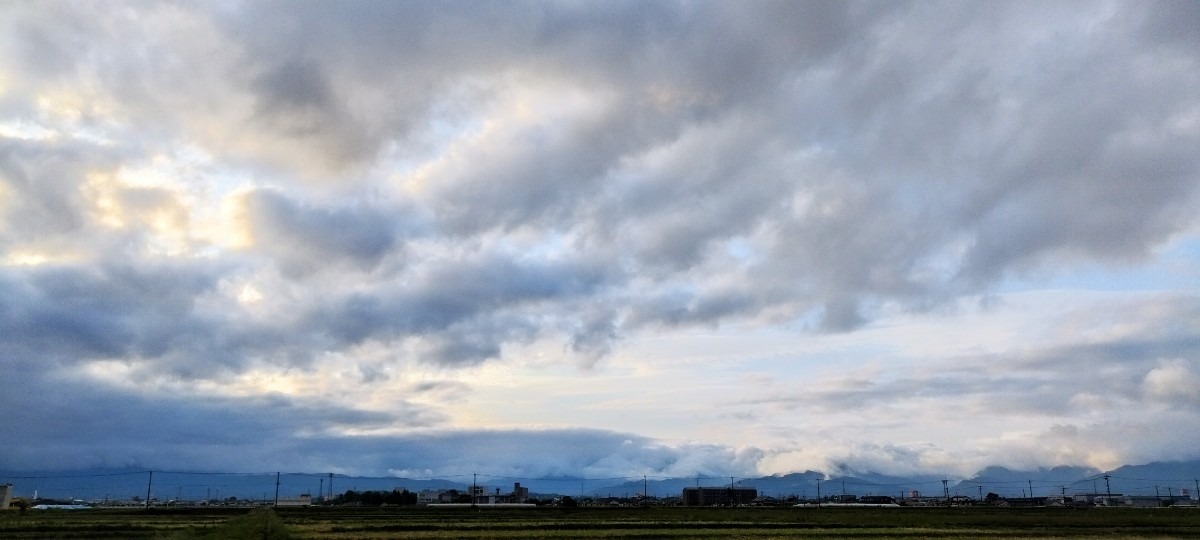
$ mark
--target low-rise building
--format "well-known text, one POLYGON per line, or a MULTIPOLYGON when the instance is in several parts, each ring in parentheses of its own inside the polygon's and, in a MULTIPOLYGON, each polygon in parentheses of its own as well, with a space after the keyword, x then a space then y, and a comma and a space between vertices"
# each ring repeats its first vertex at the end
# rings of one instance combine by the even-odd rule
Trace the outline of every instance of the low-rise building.
POLYGON ((437 490, 425 489, 417 493, 417 504, 433 504, 441 502, 440 499, 440 495, 446 491, 444 490, 437 490))
POLYGON ((757 489, 752 487, 687 487, 682 490, 682 503, 686 506, 731 506, 751 504, 758 496, 757 489))
POLYGON ((1119 503, 1125 506, 1145 508, 1158 507, 1164 506, 1162 497, 1156 496, 1134 496, 1125 496, 1123 500, 1119 503))
POLYGON ((296 498, 289 498, 279 499, 276 506, 283 507, 292 507, 311 506, 312 502, 311 494, 303 494, 296 498))

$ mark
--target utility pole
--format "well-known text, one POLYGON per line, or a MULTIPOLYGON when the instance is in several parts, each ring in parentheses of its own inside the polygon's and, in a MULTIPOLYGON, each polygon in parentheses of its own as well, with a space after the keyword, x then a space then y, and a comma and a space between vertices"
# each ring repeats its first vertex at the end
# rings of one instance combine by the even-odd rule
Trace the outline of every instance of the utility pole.
POLYGON ((816 481, 817 489, 817 504, 818 508, 820 507, 821 503, 821 494, 820 489, 821 479, 817 477, 816 481))
POLYGON ((731 476, 730 498, 730 506, 736 506, 736 498, 734 488, 734 478, 735 477, 731 476))
POLYGON ((333 473, 328 473, 329 475, 329 498, 332 499, 334 494, 333 485, 333 473))
POLYGON ((1112 501, 1111 500, 1111 490, 1109 480, 1111 475, 1105 474, 1103 477, 1106 483, 1106 491, 1107 495, 1106 502, 1106 506, 1111 505, 1112 501))
POLYGON ((473 481, 471 495, 471 502, 473 508, 476 505, 477 481, 477 473, 473 473, 473 481))
POLYGON ((277 507, 278 505, 279 496, 280 476, 280 472, 277 471, 277 475, 275 487, 275 499, 274 506, 277 507))
POLYGON ((982 503, 984 497, 983 496, 982 489, 982 485, 978 485, 979 495, 979 499, 982 503))
POLYGON ((151 493, 152 480, 153 476, 153 472, 151 469, 148 473, 148 479, 147 492, 145 506, 146 509, 149 509, 150 505, 151 493))
POLYGON ((1029 497, 1033 499, 1033 495, 1032 484, 1031 480, 1027 480, 1027 481, 1029 488, 1029 497))
POLYGON ((950 506, 950 497, 948 489, 948 482, 947 478, 942 480, 943 485, 943 489, 945 501, 947 506, 950 506))
POLYGON ((320 478, 319 488, 317 493, 319 498, 324 496, 324 478, 320 478))
POLYGON ((648 482, 647 477, 645 474, 643 477, 644 486, 643 495, 643 505, 648 505, 648 482))

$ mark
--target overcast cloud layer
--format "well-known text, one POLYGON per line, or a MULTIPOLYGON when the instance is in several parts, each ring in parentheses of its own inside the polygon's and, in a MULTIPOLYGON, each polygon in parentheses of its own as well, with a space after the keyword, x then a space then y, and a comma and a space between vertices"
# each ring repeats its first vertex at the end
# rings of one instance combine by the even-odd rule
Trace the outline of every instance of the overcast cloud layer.
POLYGON ((772 473, 805 470, 967 474, 985 466, 1114 465, 1200 456, 1200 5, 1195 2, 453 2, 255 2, 6 3, 0 6, 0 370, 0 432, 7 443, 0 469, 125 465, 221 470, 274 469, 379 474, 671 475, 772 473))

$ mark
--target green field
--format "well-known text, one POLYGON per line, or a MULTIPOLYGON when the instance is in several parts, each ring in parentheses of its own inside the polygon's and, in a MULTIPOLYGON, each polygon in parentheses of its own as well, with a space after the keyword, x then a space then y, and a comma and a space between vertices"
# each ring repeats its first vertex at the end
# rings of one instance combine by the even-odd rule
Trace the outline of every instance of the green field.
POLYGON ((480 509, 388 508, 292 508, 275 510, 218 509, 33 511, 23 516, 15 512, 0 512, 0 539, 101 538, 155 538, 168 539, 229 538, 354 539, 419 538, 782 538, 1107 538, 1200 538, 1200 509, 1076 509, 916 508, 877 509, 869 508, 778 509, 680 508, 480 509))

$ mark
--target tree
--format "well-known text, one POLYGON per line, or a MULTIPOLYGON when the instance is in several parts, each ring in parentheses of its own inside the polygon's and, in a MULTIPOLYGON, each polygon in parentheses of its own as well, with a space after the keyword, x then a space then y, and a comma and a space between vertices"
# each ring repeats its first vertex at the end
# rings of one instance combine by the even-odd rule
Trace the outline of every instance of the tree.
POLYGON ((28 509, 30 505, 28 501, 23 498, 16 498, 11 500, 10 506, 18 508, 19 514, 24 515, 28 509))

